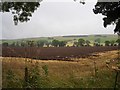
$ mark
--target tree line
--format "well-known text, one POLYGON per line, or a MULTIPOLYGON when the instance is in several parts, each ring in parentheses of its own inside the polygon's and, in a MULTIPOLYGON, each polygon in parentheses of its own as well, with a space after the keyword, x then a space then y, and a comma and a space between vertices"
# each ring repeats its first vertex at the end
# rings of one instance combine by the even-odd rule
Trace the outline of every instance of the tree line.
MULTIPOLYGON (((69 47, 68 42, 69 41, 64 41, 53 39, 55 40, 50 41, 44 40, 40 40, 36 41, 30 40, 18 42, 14 42, 10 44, 8 42, 4 42, 3 41, 2 46, 6 46, 19 47, 69 47)), ((115 40, 117 41, 113 40, 106 40, 104 43, 104 45, 103 44, 103 42, 102 44, 100 38, 95 39, 93 44, 92 42, 91 41, 82 39, 82 38, 79 39, 74 41, 72 47, 78 47, 89 46, 93 46, 91 45, 92 43, 94 47, 95 46, 119 46, 118 45, 120 46, 120 39, 115 40)))

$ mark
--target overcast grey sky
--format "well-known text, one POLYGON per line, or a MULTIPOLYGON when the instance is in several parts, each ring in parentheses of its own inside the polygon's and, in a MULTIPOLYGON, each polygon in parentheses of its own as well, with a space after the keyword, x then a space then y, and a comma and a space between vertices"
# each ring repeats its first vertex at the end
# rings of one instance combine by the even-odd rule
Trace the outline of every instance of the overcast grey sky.
POLYGON ((22 38, 39 37, 58 36, 67 35, 71 35, 96 34, 114 34, 114 31, 113 33, 114 26, 111 25, 106 28, 103 27, 103 24, 102 15, 95 15, 92 10, 93 9, 96 2, 86 2, 86 4, 84 5, 77 3, 79 2, 74 2, 73 0, 68 0, 71 1, 72 2, 61 2, 65 0, 59 0, 61 1, 59 2, 55 2, 55 0, 52 1, 54 2, 49 2, 49 0, 44 0, 41 4, 40 6, 35 12, 32 17, 30 21, 26 23, 18 23, 18 24, 16 27, 14 24, 11 13, 2 13, 2 38, 5 39, 15 39, 22 38))

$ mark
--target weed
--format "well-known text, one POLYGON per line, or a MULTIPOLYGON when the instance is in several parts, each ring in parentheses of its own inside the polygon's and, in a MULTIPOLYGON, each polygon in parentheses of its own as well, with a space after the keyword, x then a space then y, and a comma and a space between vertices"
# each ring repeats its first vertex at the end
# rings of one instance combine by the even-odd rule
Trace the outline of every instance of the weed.
POLYGON ((36 88, 40 87, 40 83, 41 77, 40 77, 38 64, 36 63, 33 68, 32 66, 28 71, 28 78, 27 76, 28 79, 26 83, 25 89, 26 88, 36 88))
POLYGON ((42 66, 42 68, 43 69, 46 76, 48 76, 48 67, 49 66, 46 65, 42 66))
POLYGON ((6 88, 15 88, 20 87, 18 88, 22 87, 22 83, 21 83, 20 79, 17 78, 15 74, 14 74, 12 70, 9 69, 6 74, 6 88))

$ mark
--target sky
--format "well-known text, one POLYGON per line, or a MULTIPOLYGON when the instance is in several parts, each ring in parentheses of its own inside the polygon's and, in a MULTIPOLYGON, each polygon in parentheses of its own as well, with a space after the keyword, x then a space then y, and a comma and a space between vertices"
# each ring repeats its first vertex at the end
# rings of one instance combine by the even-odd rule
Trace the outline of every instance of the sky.
POLYGON ((73 0, 51 0, 53 1, 47 0, 43 0, 41 3, 40 7, 36 10, 29 22, 22 23, 18 23, 18 26, 14 25, 13 19, 13 15, 10 13, 0 13, 0 16, 2 16, 2 18, 0 18, 0 24, 2 28, 0 31, 2 34, 1 36, 0 34, 0 39, 18 39, 23 38, 42 37, 48 37, 57 36, 74 35, 79 35, 104 34, 114 34, 114 27, 115 26, 111 25, 106 28, 103 27, 103 19, 102 21, 103 16, 99 14, 94 14, 92 9, 93 9, 96 2, 95 0, 90 2, 90 1, 83 5, 78 2, 74 2, 73 0))

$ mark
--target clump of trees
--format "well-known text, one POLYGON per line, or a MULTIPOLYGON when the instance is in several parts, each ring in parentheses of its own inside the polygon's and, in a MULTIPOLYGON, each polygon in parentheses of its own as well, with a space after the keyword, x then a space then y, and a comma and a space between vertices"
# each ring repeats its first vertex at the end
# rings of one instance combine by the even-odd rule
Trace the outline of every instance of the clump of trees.
POLYGON ((8 46, 9 45, 8 42, 4 42, 3 41, 2 46, 8 46))
POLYGON ((110 46, 110 41, 105 41, 105 46, 110 46))
POLYGON ((117 46, 117 44, 120 45, 120 40, 119 42, 120 39, 116 40, 117 41, 113 40, 110 41, 108 40, 104 42, 105 44, 105 46, 117 46))
POLYGON ((83 39, 78 39, 78 45, 80 46, 84 46, 85 42, 85 40, 83 39))
POLYGON ((94 46, 101 46, 100 43, 101 43, 101 39, 99 38, 98 38, 94 40, 94 46))
POLYGON ((92 43, 88 40, 80 39, 79 38, 77 42, 74 42, 73 46, 77 47, 82 46, 90 46, 90 43, 92 43))
POLYGON ((115 40, 117 41, 111 40, 113 41, 107 41, 109 40, 105 41, 105 46, 117 46, 118 45, 119 47, 120 43, 120 39, 115 40))
POLYGON ((46 45, 48 47, 50 47, 51 43, 50 41, 44 40, 40 40, 36 42, 38 48, 39 47, 44 47, 46 45))
POLYGON ((67 42, 65 41, 53 40, 51 44, 53 45, 51 46, 58 47, 65 47, 67 42))
POLYGON ((43 47, 46 42, 47 41, 42 40, 38 40, 40 41, 37 41, 37 47, 43 47))
POLYGON ((23 40, 25 41, 18 41, 20 42, 16 41, 11 43, 5 42, 2 43, 3 46, 7 46, 18 47, 44 47, 45 44, 48 48, 51 44, 52 43, 46 40, 40 40, 36 41, 32 40, 25 40, 27 41, 23 40))

